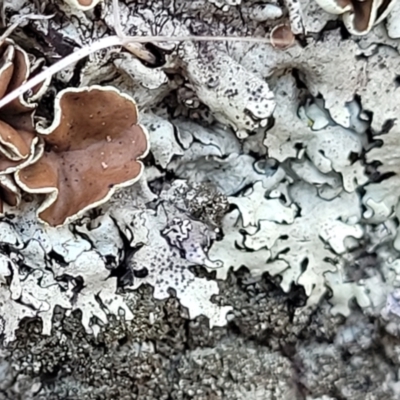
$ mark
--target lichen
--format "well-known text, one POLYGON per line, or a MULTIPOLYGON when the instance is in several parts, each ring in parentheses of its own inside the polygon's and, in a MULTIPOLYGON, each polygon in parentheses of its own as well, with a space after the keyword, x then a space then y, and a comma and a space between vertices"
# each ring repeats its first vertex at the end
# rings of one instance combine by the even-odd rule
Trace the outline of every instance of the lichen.
MULTIPOLYGON (((52 120, 51 101, 61 88, 108 84, 135 99, 152 145, 142 177, 134 186, 119 191, 106 203, 61 228, 43 226, 34 216, 41 196, 25 196, 19 208, 7 210, 0 222, 0 331, 5 344, 0 355, 0 399, 121 398, 168 399, 259 398, 274 399, 386 399, 398 397, 398 370, 400 363, 400 260, 398 152, 398 46, 396 23, 398 8, 365 37, 350 37, 335 15, 327 14, 312 1, 261 2, 217 0, 175 1, 118 1, 123 32, 128 35, 225 35, 268 37, 275 26, 286 24, 296 36, 293 46, 283 51, 266 43, 174 41, 139 43, 134 51, 113 48, 97 52, 55 75, 37 114, 43 124, 52 120)), ((56 15, 49 19, 24 19, 11 36, 21 47, 47 59, 49 66, 62 57, 117 31, 111 1, 102 1, 91 11, 74 10, 63 1, 47 5, 22 0, 4 3, 6 24, 30 13, 56 15)))

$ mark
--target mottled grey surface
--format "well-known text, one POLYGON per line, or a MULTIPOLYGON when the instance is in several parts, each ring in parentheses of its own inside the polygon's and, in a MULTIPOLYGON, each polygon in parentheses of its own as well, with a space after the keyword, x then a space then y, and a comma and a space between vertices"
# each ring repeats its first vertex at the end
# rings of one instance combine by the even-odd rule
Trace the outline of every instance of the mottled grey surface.
MULTIPOLYGON (((126 35, 215 35, 265 36, 278 24, 287 23, 298 36, 295 45, 284 52, 267 44, 166 42, 147 45, 134 54, 118 49, 105 49, 56 74, 37 114, 51 121, 53 96, 63 87, 96 84, 111 85, 135 98, 152 145, 143 177, 135 186, 119 192, 106 206, 59 230, 39 226, 34 216, 35 203, 26 198, 22 208, 0 221, 0 329, 4 343, 0 350, 0 400, 144 399, 149 400, 388 400, 400 397, 400 326, 398 292, 400 285, 399 182, 399 40, 397 34, 399 8, 365 37, 350 37, 339 17, 322 12, 314 0, 291 1, 237 0, 121 0, 119 14, 126 35), (137 55, 151 52, 153 61, 138 60, 137 55)), ((115 32, 111 1, 102 1, 87 14, 70 8, 60 0, 48 1, 4 0, 6 24, 12 23, 20 13, 55 14, 50 20, 24 21, 12 36, 25 50, 52 63, 76 49, 115 32)))

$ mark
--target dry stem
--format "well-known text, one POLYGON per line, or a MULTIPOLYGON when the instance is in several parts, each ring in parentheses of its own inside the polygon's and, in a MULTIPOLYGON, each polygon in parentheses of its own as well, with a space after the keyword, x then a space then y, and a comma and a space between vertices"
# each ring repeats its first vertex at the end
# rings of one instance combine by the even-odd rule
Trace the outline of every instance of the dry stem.
POLYGON ((271 40, 268 38, 224 36, 194 36, 190 35, 184 36, 174 36, 170 37, 162 36, 125 36, 122 30, 118 10, 118 0, 113 0, 113 12, 116 35, 103 38, 76 51, 52 65, 4 97, 0 101, 0 108, 19 97, 29 90, 70 65, 99 50, 115 46, 122 46, 128 50, 136 54, 143 50, 137 47, 132 47, 132 44, 137 44, 150 42, 183 41, 221 41, 258 43, 271 44, 271 40))

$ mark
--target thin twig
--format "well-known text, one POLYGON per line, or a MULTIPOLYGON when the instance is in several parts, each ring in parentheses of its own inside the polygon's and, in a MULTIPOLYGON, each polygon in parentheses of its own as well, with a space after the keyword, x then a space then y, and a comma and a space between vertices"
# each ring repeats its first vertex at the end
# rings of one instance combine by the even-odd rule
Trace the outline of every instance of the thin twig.
POLYGON ((119 4, 118 0, 112 0, 113 14, 113 22, 115 33, 121 38, 125 36, 124 32, 122 28, 119 9, 119 4))
POLYGON ((70 65, 99 50, 115 46, 125 46, 131 43, 161 42, 172 41, 218 41, 239 42, 262 43, 271 44, 270 38, 239 37, 229 36, 177 36, 173 37, 159 36, 147 36, 143 37, 135 36, 127 36, 122 38, 116 35, 114 35, 99 40, 72 53, 51 66, 32 78, 28 81, 7 95, 0 100, 0 109, 26 92, 47 79, 70 65))
MULTIPOLYGON (((193 41, 197 42, 204 41, 214 41, 260 43, 271 44, 271 40, 268 38, 225 36, 194 36, 190 35, 182 36, 126 36, 123 31, 119 13, 119 5, 118 0, 112 0, 115 35, 103 38, 80 49, 67 56, 35 76, 0 100, 0 108, 19 97, 29 90, 70 65, 99 50, 115 46, 121 46, 140 57, 151 59, 151 55, 141 46, 136 45, 151 42, 169 42, 174 41, 178 42, 189 41, 193 41)), ((274 40, 274 44, 279 44, 280 40, 274 40)), ((15 29, 14 24, 9 28, 15 29)), ((283 40, 281 44, 286 44, 283 40)))
POLYGON ((6 38, 10 36, 13 31, 26 19, 35 20, 49 19, 53 18, 55 14, 49 15, 25 14, 27 15, 20 15, 12 25, 10 25, 0 37, 0 46, 2 45, 6 38))
MULTIPOLYGON (((138 58, 146 61, 152 64, 156 64, 156 57, 140 43, 136 43, 130 42, 132 43, 128 43, 124 46, 126 50, 133 54, 138 58)), ((121 23, 119 1, 117 0, 112 0, 113 18, 113 27, 117 35, 122 39, 127 39, 121 23)))
POLYGON ((121 39, 117 36, 110 36, 93 43, 89 46, 86 46, 70 54, 48 68, 44 70, 11 92, 0 100, 0 108, 12 101, 18 98, 26 92, 47 79, 70 65, 95 52, 102 49, 114 46, 121 45, 121 39))

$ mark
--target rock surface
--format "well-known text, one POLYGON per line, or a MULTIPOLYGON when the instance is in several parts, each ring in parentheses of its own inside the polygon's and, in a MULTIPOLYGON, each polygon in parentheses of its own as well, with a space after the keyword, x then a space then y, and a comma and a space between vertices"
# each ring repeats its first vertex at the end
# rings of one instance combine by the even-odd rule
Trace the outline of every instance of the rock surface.
POLYGON ((399 72, 398 3, 386 20, 361 37, 350 36, 338 16, 324 12, 315 1, 176 0, 96 1, 87 10, 73 1, 36 2, 3 0, 3 27, 18 23, 10 37, 29 54, 44 58, 47 65, 122 29, 126 35, 165 36, 170 40, 133 43, 127 48, 105 48, 57 72, 37 109, 36 119, 46 123, 53 119, 53 99, 64 88, 106 84, 133 98, 139 107, 139 121, 149 133, 150 153, 144 160, 144 173, 135 185, 120 190, 106 203, 63 227, 50 228, 36 219, 39 197, 24 195, 20 206, 7 208, 0 224, 0 400, 151 399, 374 400, 399 398, 400 339, 399 130, 399 72), (283 51, 265 42, 172 40, 174 36, 195 35, 265 37, 279 24, 289 25, 296 37, 295 45, 283 51))

